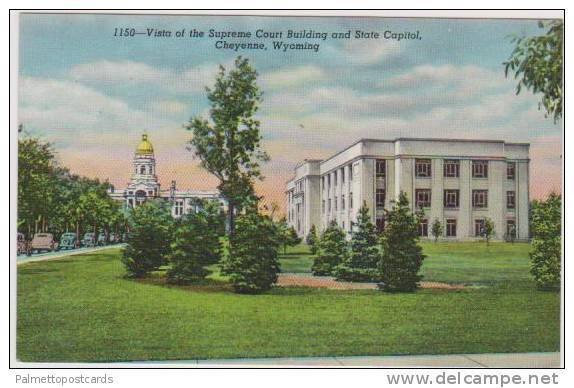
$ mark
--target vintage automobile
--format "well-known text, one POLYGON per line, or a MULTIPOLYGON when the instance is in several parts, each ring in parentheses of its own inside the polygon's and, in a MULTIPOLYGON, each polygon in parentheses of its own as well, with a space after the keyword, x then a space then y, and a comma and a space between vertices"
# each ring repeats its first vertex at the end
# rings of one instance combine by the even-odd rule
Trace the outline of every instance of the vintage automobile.
POLYGON ((24 234, 22 233, 17 233, 17 255, 30 254, 29 243, 26 239, 24 234))
POLYGON ((93 247, 96 245, 96 241, 95 234, 92 232, 87 232, 89 233, 85 233, 81 243, 83 247, 93 247))
POLYGON ((33 252, 50 251, 54 251, 58 248, 58 244, 51 233, 36 233, 33 238, 31 242, 30 251, 33 252))
POLYGON ((59 246, 59 249, 63 250, 64 249, 68 250, 71 249, 75 249, 76 247, 77 241, 77 237, 75 233, 65 233, 61 235, 59 246))
POLYGON ((102 232, 103 233, 99 233, 97 241, 97 245, 99 246, 103 246, 106 245, 106 234, 102 232))

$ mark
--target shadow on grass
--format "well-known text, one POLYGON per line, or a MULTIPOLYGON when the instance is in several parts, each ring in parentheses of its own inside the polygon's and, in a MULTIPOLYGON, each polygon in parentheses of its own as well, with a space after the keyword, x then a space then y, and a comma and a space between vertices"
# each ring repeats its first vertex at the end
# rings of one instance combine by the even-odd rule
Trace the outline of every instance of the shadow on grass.
POLYGON ((138 279, 132 279, 124 278, 125 280, 130 281, 172 289, 177 289, 190 292, 201 292, 222 293, 220 292, 229 293, 233 293, 233 289, 230 283, 222 280, 211 279, 209 278, 189 284, 176 284, 168 282, 165 272, 154 272, 149 277, 138 279))

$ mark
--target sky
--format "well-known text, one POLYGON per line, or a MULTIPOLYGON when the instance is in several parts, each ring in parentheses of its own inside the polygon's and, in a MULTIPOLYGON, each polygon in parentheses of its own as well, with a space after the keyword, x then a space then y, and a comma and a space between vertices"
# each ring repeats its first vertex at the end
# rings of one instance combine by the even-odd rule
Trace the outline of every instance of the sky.
POLYGON ((562 122, 556 123, 537 107, 541 97, 525 91, 515 95, 516 80, 505 78, 503 64, 513 50, 512 37, 542 34, 536 20, 304 17, 203 16, 22 14, 20 20, 19 93, 19 121, 27 132, 53 143, 59 162, 77 174, 108 180, 120 189, 130 181, 132 155, 144 131, 155 147, 157 174, 164 189, 175 179, 179 189, 213 189, 218 181, 199 166, 199 160, 185 147, 191 135, 184 127, 191 117, 208 117, 209 107, 204 88, 213 84, 219 65, 229 68, 238 54, 248 58, 256 69, 263 99, 256 117, 261 121, 262 146, 272 158, 263 168, 264 181, 255 186, 264 200, 284 206, 285 183, 293 174, 294 165, 306 158, 326 158, 361 138, 425 137, 500 140, 531 143, 531 197, 540 199, 552 190, 561 191, 562 122), (113 36, 121 28, 144 32, 148 29, 172 31, 171 37, 125 36, 113 36), (357 30, 382 34, 378 39, 334 39, 330 33, 350 31, 353 37, 357 30), (318 50, 273 50, 273 42, 320 44, 318 50), (217 42, 265 44, 266 50, 216 49, 217 42), (327 32, 326 40, 309 38, 287 39, 287 31, 327 32), (229 32, 251 32, 252 38, 208 38, 209 30, 229 32), (420 39, 385 39, 384 32, 419 34, 420 39), (280 39, 253 37, 257 30, 284 33, 280 39), (203 38, 189 38, 190 29, 206 33, 203 38), (185 28, 185 37, 174 35, 185 28))

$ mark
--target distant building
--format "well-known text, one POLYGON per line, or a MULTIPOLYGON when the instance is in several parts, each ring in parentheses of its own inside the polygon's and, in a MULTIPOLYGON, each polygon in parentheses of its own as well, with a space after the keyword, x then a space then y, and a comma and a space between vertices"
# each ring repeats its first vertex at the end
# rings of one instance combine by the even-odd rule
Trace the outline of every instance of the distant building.
POLYGON ((199 206, 198 199, 211 200, 215 200, 220 202, 224 207, 225 203, 217 190, 209 190, 205 191, 195 190, 177 190, 175 180, 172 181, 169 189, 161 189, 156 172, 156 164, 153 145, 149 140, 147 135, 143 133, 141 141, 136 149, 133 161, 132 177, 126 188, 122 190, 109 189, 109 193, 112 198, 124 202, 126 206, 131 208, 139 205, 149 199, 160 198, 170 202, 172 211, 172 216, 176 218, 193 211, 197 211, 199 206))
POLYGON ((529 144, 489 140, 465 140, 400 138, 393 140, 362 139, 325 160, 305 160, 296 167, 294 178, 287 182, 287 219, 300 236, 306 236, 313 224, 322 231, 332 219, 347 232, 351 232, 360 206, 365 202, 379 231, 385 229, 384 209, 390 209, 401 190, 406 193, 413 210, 422 209, 425 215, 423 222, 419 226, 419 234, 423 237, 430 237, 431 226, 436 218, 443 224, 443 236, 447 239, 466 240, 479 238, 483 233, 485 219, 490 218, 495 224, 495 239, 503 239, 513 234, 519 240, 529 239, 529 144))

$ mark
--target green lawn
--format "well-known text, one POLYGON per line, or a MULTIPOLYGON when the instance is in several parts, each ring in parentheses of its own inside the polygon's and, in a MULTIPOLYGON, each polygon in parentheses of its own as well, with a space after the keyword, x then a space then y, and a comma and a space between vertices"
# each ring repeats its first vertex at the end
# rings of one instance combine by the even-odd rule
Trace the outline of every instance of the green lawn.
MULTIPOLYGON (((528 246, 509 247, 508 256, 499 256, 506 265, 494 266, 495 251, 506 251, 506 247, 492 244, 490 256, 469 245, 469 252, 485 262, 473 266, 471 258, 458 256, 446 243, 444 247, 426 245, 425 249, 431 257, 427 262, 427 277, 446 280, 463 276, 465 282, 494 281, 489 287, 470 287, 460 291, 424 290, 409 294, 388 294, 373 290, 351 291, 319 290, 303 288, 276 289, 265 295, 236 295, 220 280, 203 285, 182 288, 166 286, 157 278, 144 282, 122 279, 123 268, 119 260, 119 249, 113 249, 51 261, 18 265, 17 357, 22 361, 46 362, 152 360, 212 358, 303 356, 410 354, 552 351, 559 350, 559 293, 537 291, 528 279, 527 266, 519 251, 527 252, 528 246)), ((300 248, 282 259, 285 269, 304 270, 303 259, 297 257, 300 248)), ((462 244, 455 249, 464 249, 462 244)))

